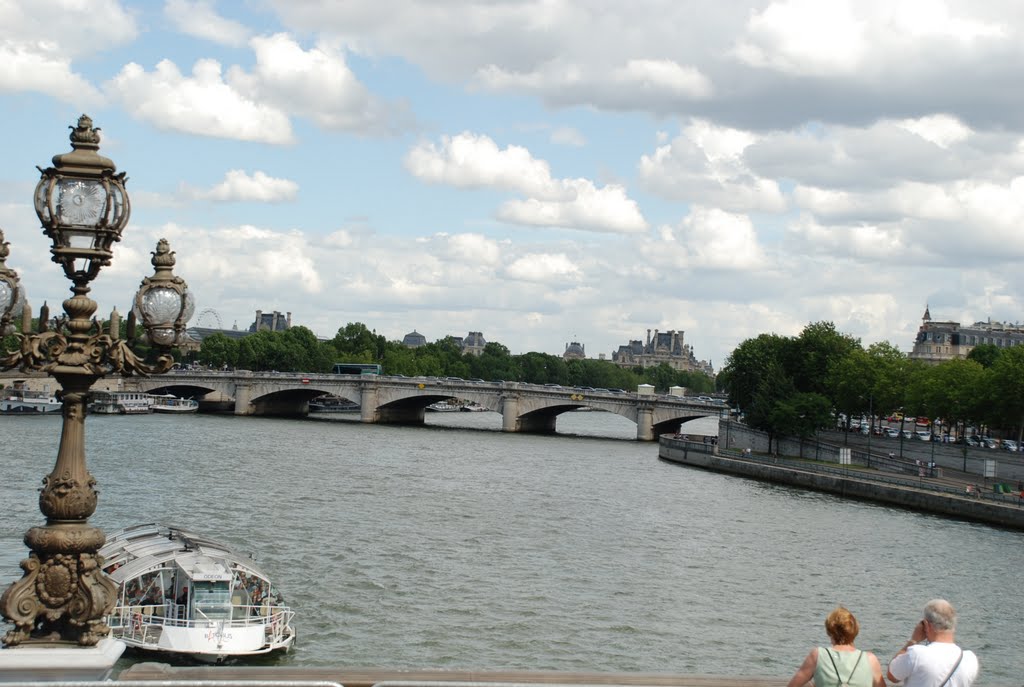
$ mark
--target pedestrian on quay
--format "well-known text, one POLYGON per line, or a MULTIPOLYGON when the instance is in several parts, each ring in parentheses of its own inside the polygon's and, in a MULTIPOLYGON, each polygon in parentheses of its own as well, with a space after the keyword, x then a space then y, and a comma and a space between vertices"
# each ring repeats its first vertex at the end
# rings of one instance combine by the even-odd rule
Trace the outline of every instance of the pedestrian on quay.
POLYGON ((826 617, 825 628, 832 646, 813 648, 788 683, 786 687, 802 687, 812 680, 814 685, 824 687, 835 685, 850 687, 886 687, 880 663, 873 653, 856 649, 853 643, 859 631, 859 625, 853 614, 843 606, 839 606, 826 617))
POLYGON ((956 613, 952 605, 944 599, 934 599, 926 604, 922 619, 915 626, 910 639, 889 663, 887 678, 894 683, 903 682, 905 687, 970 687, 977 677, 979 670, 978 659, 972 651, 963 649, 955 643, 956 613))

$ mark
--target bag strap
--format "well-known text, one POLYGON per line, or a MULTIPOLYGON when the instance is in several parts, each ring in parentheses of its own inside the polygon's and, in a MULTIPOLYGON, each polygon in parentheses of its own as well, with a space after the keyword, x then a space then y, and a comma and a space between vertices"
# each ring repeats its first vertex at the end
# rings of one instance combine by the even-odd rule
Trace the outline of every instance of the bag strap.
POLYGON ((852 679, 855 672, 863 655, 863 651, 858 651, 858 656, 848 679, 844 681, 841 677, 836 663, 830 649, 826 649, 826 651, 834 668, 838 682, 838 687, 842 687, 849 684, 852 679))
POLYGON ((956 662, 945 679, 941 682, 939 687, 944 687, 948 683, 960 664, 962 660, 963 656, 963 651, 961 648, 959 656, 956 662))

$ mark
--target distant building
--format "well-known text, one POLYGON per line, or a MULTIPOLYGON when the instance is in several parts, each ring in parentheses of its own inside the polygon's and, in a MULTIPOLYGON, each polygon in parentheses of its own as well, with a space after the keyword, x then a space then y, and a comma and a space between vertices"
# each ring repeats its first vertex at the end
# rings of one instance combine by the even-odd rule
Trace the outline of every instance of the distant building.
POLYGON ((411 348, 417 348, 426 345, 427 341, 425 336, 414 330, 403 337, 402 345, 411 348))
POLYGON ((578 342, 566 343, 565 351, 562 356, 564 360, 580 360, 586 358, 585 347, 578 342))
POLYGON ((663 333, 656 330, 652 333, 648 328, 646 343, 634 339, 625 345, 620 345, 619 349, 612 353, 612 362, 621 367, 655 367, 663 363, 676 370, 691 372, 701 372, 709 376, 714 376, 713 368, 710 361, 698 361, 690 346, 684 343, 684 332, 672 330, 663 333))
POLYGON ((291 328, 291 311, 283 315, 275 310, 271 313, 267 313, 257 310, 255 314, 255 321, 249 328, 249 332, 252 333, 265 330, 270 331, 283 331, 291 328))
POLYGON ((966 326, 961 326, 958 322, 946 321, 932 321, 927 305, 913 348, 908 358, 934 364, 953 359, 964 359, 976 345, 989 344, 1002 348, 1024 344, 1024 325, 995 322, 979 322, 966 326))
POLYGON ((463 354, 471 354, 477 356, 482 355, 486 342, 481 332, 476 332, 470 331, 467 336, 462 342, 462 350, 463 354))

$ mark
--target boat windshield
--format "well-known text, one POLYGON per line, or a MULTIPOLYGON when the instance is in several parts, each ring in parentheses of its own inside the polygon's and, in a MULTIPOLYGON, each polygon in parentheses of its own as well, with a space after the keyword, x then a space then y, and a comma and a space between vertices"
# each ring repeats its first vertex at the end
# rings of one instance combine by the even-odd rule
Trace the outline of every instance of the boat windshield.
POLYGON ((194 607, 198 618, 217 619, 231 618, 231 605, 229 585, 228 581, 195 581, 193 588, 194 607))

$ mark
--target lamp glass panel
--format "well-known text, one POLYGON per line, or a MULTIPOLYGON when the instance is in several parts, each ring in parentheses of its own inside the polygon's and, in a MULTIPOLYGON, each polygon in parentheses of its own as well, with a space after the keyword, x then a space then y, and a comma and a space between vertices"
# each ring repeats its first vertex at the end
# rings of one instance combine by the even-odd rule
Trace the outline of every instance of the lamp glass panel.
POLYGON ((4 280, 0 280, 0 314, 3 314, 10 307, 15 296, 14 290, 10 284, 4 280))
POLYGON ((181 318, 182 323, 187 323, 191 318, 195 310, 195 299, 192 292, 187 289, 184 294, 185 300, 185 306, 182 313, 181 318))
POLYGON ((61 224, 94 226, 99 224, 106 201, 106 195, 104 187, 99 181, 70 179, 63 179, 57 182, 57 190, 58 198, 56 209, 58 220, 61 224))
POLYGON ((152 343, 160 345, 171 345, 175 343, 176 337, 174 329, 170 328, 155 328, 149 331, 149 337, 152 343))
POLYGON ((142 296, 142 308, 143 322, 155 324, 174 323, 177 319, 182 309, 182 298, 176 290, 169 288, 152 288, 142 296))
POLYGON ((124 194, 118 186, 112 184, 111 189, 112 206, 113 210, 111 219, 111 223, 116 226, 120 221, 123 215, 124 209, 124 194))
POLYGON ((49 178, 46 178, 38 184, 36 191, 36 203, 37 207, 42 213, 41 218, 43 222, 50 222, 50 216, 49 207, 47 199, 47 193, 50 187, 50 182, 49 178))
POLYGON ((65 245, 73 248, 90 249, 94 247, 94 243, 97 237, 96 233, 92 231, 70 230, 64 230, 65 241, 65 245))

